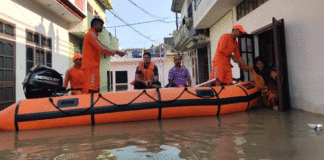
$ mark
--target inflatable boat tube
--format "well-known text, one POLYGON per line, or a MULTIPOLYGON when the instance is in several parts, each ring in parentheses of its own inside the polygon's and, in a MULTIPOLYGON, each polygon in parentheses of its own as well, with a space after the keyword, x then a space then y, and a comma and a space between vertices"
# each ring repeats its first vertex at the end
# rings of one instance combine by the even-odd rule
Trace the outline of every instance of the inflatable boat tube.
POLYGON ((39 98, 22 100, 8 107, 0 112, 0 130, 8 130, 12 131, 29 130, 62 127, 99 124, 120 122, 150 120, 158 120, 172 118, 204 116, 217 116, 237 112, 242 112, 247 110, 256 105, 261 99, 261 92, 256 88, 254 83, 247 81, 235 85, 227 86, 203 87, 173 88, 168 88, 113 92, 94 94, 43 98, 39 98))

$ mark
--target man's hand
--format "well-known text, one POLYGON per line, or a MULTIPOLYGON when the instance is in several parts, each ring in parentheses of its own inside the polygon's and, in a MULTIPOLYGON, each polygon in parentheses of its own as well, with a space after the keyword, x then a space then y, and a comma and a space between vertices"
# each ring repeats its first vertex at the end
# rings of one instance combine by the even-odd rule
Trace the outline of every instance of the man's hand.
POLYGON ((235 63, 239 63, 239 59, 235 56, 232 54, 230 54, 230 56, 235 63))
POLYGON ((144 81, 144 83, 146 87, 150 87, 152 84, 152 82, 150 81, 144 81))

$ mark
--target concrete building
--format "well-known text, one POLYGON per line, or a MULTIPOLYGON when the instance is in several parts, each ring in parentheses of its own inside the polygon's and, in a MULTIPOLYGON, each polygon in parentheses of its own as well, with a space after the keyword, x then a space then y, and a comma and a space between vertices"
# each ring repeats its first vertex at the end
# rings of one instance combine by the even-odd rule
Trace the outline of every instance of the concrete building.
MULTIPOLYGON (((299 0, 208 0, 204 1, 200 0, 173 0, 173 4, 179 10, 183 12, 186 6, 192 5, 193 19, 193 29, 209 29, 209 63, 211 66, 211 59, 214 55, 217 45, 219 39, 222 34, 231 32, 231 28, 236 24, 241 24, 249 34, 239 40, 240 44, 240 50, 244 59, 248 64, 252 64, 255 57, 260 56, 266 58, 269 63, 274 63, 279 74, 280 104, 281 109, 292 107, 312 112, 324 114, 324 100, 320 98, 323 94, 324 85, 322 85, 323 73, 323 67, 321 51, 324 50, 324 45, 320 42, 324 34, 321 28, 324 22, 323 19, 324 13, 322 9, 324 5, 324 1, 320 0, 309 1, 299 0)), ((249 76, 245 76, 245 80, 249 78, 249 76)))
POLYGON ((86 12, 84 4, 79 4, 79 1, 69 0, 30 0, 26 1, 16 0, 1 0, 0 3, 0 110, 16 102, 25 99, 25 97, 22 84, 25 77, 31 67, 37 64, 41 64, 51 67, 59 72, 63 74, 69 67, 69 30, 73 28, 74 25, 80 23, 86 16, 86 12))
MULTIPOLYGON (((106 26, 106 22, 105 9, 112 9, 112 5, 111 0, 88 0, 83 2, 85 3, 86 15, 87 16, 82 22, 77 24, 70 30, 69 39, 69 64, 71 68, 74 64, 72 60, 74 54, 78 53, 82 53, 83 40, 85 35, 91 27, 90 25, 93 18, 98 17, 102 19, 105 23, 104 26, 106 26)), ((100 92, 107 92, 107 84, 109 80, 107 76, 107 72, 110 68, 110 57, 106 55, 102 54, 100 64, 100 92)), ((106 47, 118 50, 118 41, 116 37, 115 37, 109 32, 104 28, 99 35, 101 41, 106 47)), ((81 1, 83 0, 78 0, 81 1)))

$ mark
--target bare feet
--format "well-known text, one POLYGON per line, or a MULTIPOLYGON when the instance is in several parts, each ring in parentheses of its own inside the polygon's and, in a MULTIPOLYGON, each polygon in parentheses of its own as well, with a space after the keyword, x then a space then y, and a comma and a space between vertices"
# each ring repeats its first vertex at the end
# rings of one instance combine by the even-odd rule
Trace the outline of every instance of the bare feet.
POLYGON ((275 107, 274 105, 272 109, 275 111, 279 111, 279 106, 276 105, 275 107))

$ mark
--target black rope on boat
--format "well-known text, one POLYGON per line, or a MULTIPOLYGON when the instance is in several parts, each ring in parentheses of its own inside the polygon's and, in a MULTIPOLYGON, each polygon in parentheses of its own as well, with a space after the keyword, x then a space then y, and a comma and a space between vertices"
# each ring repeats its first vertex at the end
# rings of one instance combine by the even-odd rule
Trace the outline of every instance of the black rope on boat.
POLYGON ((17 121, 18 116, 18 112, 20 104, 22 101, 21 99, 17 104, 15 110, 14 120, 15 126, 15 130, 18 131, 19 131, 18 120, 17 121))
MULTIPOLYGON (((219 99, 219 95, 224 88, 224 87, 223 85, 221 89, 217 94, 216 90, 211 87, 211 88, 214 92, 217 98, 218 99, 219 99)), ((216 114, 216 116, 219 116, 221 108, 221 104, 219 102, 218 104, 217 107, 218 105, 218 110, 216 114)))
POLYGON ((221 90, 217 93, 219 95, 221 92, 225 87, 223 86, 221 86, 221 90))
MULTIPOLYGON (((197 97, 205 99, 210 99, 216 97, 219 99, 219 96, 218 96, 220 93, 224 88, 224 86, 222 86, 221 90, 217 93, 211 86, 211 88, 215 94, 214 96, 208 97, 203 97, 199 96, 196 94, 189 91, 187 87, 185 87, 183 91, 174 99, 173 100, 161 101, 161 97, 158 98, 160 99, 156 99, 147 93, 145 89, 137 96, 132 100, 128 103, 124 104, 117 104, 111 101, 104 97, 103 97, 101 93, 98 94, 98 97, 96 101, 88 108, 80 113, 72 114, 61 109, 54 104, 52 97, 49 98, 49 100, 55 108, 62 112, 62 113, 72 116, 82 115, 94 107, 94 106, 99 100, 101 98, 106 101, 110 103, 115 106, 120 107, 125 107, 131 104, 142 95, 144 94, 146 95, 153 100, 158 103, 171 103, 177 100, 186 92, 197 97)), ((156 90, 159 91, 159 89, 156 90)), ((219 107, 220 109, 220 106, 219 107)))
POLYGON ((131 101, 129 103, 125 104, 117 104, 107 99, 100 94, 100 97, 106 101, 118 107, 125 107, 129 105, 135 101, 137 99, 143 94, 146 93, 146 90, 142 90, 144 91, 141 93, 131 101))
POLYGON ((52 97, 49 98, 49 100, 55 108, 62 112, 62 113, 66 114, 70 116, 73 116, 82 115, 88 111, 92 108, 93 108, 96 103, 97 103, 101 96, 100 95, 102 94, 99 94, 98 98, 97 99, 90 107, 83 111, 79 113, 72 114, 63 110, 58 107, 56 107, 58 106, 54 104, 52 97))
POLYGON ((145 94, 156 102, 161 103, 169 103, 173 102, 177 100, 182 96, 185 91, 187 91, 187 88, 183 88, 185 89, 181 92, 183 93, 179 93, 181 94, 176 98, 172 100, 165 101, 161 101, 157 100, 150 95, 146 93, 145 94))

